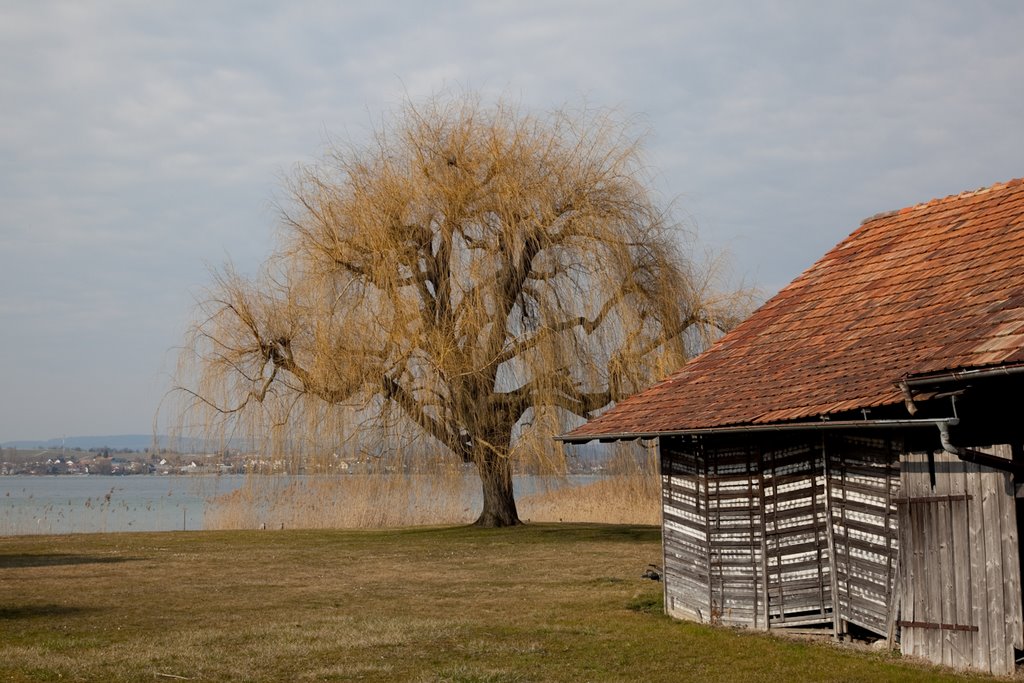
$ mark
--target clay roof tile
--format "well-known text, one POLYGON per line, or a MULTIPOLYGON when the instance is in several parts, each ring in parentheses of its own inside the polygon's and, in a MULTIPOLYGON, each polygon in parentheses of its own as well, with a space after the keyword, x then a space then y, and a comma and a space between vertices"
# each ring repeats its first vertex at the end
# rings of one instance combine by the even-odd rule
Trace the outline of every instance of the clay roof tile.
POLYGON ((902 402, 893 382, 908 375, 1024 361, 1024 180, 1019 179, 873 216, 719 342, 659 384, 627 400, 571 433, 571 438, 789 421, 902 402))

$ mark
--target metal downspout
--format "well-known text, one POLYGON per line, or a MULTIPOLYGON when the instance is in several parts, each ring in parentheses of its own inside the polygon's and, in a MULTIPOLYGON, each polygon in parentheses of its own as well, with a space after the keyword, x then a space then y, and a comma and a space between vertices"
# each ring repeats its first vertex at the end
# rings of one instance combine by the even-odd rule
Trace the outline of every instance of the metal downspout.
POLYGON ((944 451, 957 456, 960 460, 1007 472, 1020 476, 1024 476, 1024 463, 1017 462, 972 449, 958 446, 952 443, 949 427, 948 423, 941 422, 936 424, 940 434, 940 442, 944 451))

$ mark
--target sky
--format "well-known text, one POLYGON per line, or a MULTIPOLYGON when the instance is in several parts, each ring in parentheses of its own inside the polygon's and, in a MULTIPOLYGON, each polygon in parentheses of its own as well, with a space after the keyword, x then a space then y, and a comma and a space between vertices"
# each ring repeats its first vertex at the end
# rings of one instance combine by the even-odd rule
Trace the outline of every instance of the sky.
POLYGON ((873 214, 1024 176, 1024 3, 947 0, 863 2, 508 1, 486 2, 188 2, 158 3, 0 0, 0 441, 162 431, 166 418, 155 419, 175 367, 177 350, 212 269, 230 260, 242 273, 253 273, 273 249, 284 180, 297 164, 318 159, 330 139, 361 141, 407 98, 415 102, 443 91, 476 91, 490 101, 503 97, 532 112, 582 105, 615 108, 646 132, 644 147, 653 190, 706 250, 726 254, 730 284, 755 286, 769 297, 873 214))

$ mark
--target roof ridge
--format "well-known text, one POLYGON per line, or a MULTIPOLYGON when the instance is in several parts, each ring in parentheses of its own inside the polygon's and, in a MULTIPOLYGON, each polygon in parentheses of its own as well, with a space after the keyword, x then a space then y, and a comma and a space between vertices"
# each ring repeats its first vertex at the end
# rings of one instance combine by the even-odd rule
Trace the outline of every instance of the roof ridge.
POLYGON ((942 197, 936 198, 898 209, 877 213, 866 218, 861 221, 861 226, 874 221, 889 218, 946 202, 958 200, 985 193, 1004 189, 1024 183, 1024 177, 1019 177, 1010 180, 942 197))

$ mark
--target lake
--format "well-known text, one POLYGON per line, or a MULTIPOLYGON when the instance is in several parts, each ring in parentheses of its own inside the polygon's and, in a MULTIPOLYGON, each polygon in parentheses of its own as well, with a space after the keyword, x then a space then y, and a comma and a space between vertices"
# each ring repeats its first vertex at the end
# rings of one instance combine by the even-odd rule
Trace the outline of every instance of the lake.
POLYGON ((198 476, 194 475, 134 476, 47 476, 15 475, 0 477, 0 535, 87 533, 101 532, 195 530, 203 529, 205 509, 211 497, 239 488, 244 481, 245 475, 198 476))
MULTIPOLYGON (((15 475, 0 477, 0 535, 54 534, 141 531, 203 530, 209 504, 214 497, 240 489, 246 481, 246 475, 220 475, 46 476, 15 475)), ((517 497, 539 491, 550 480, 544 477, 516 476, 514 484, 517 497)), ((600 477, 593 475, 572 475, 560 481, 564 484, 577 485, 593 482, 600 477)))

